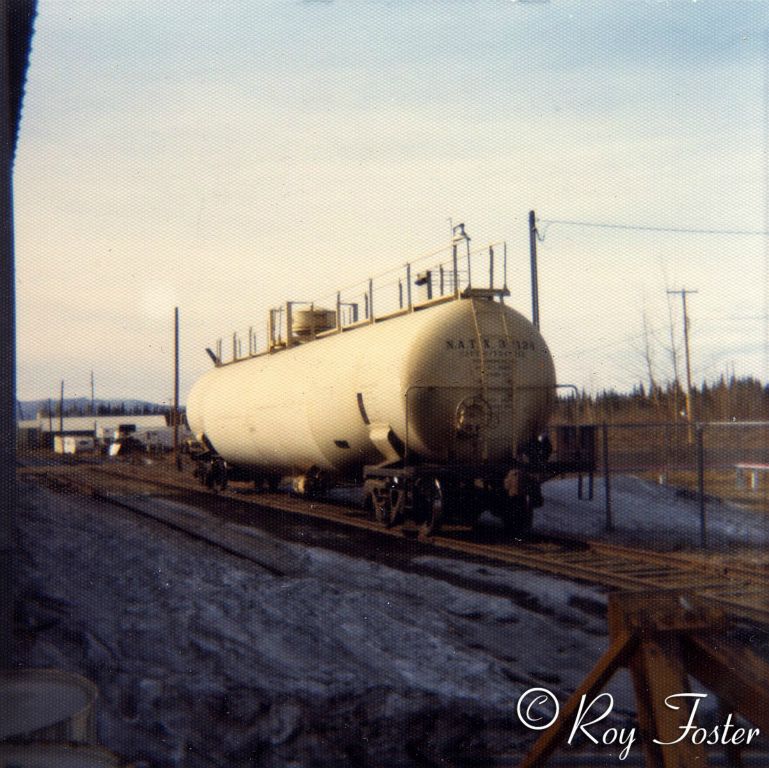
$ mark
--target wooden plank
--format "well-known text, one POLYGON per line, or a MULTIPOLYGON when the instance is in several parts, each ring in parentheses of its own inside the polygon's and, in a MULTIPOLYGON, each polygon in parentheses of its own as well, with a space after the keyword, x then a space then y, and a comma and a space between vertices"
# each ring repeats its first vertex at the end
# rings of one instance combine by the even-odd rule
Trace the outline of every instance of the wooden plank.
POLYGON ((611 595, 609 599, 609 627, 611 636, 634 632, 642 638, 638 649, 630 661, 629 666, 634 685, 640 734, 647 765, 662 768, 687 768, 694 765, 707 766, 704 748, 687 740, 678 740, 690 719, 691 709, 688 699, 673 700, 678 710, 665 705, 668 697, 689 691, 689 684, 681 653, 680 633, 720 624, 723 614, 699 603, 691 595, 673 592, 637 592, 611 595))
POLYGON ((648 734, 643 734, 648 757, 655 756, 647 763, 665 768, 690 768, 695 765, 704 768, 708 765, 704 746, 685 738, 687 725, 691 720, 692 711, 691 700, 686 698, 668 699, 686 692, 690 689, 685 668, 682 661, 679 638, 671 634, 643 640, 638 651, 638 672, 643 679, 641 687, 636 681, 637 699, 640 707, 648 708, 648 734), (644 695, 638 696, 640 689, 644 695))
POLYGON ((638 639, 636 634, 624 634, 612 642, 611 646, 602 656, 596 665, 575 691, 564 706, 557 722, 538 739, 520 766, 520 768, 540 768, 562 741, 568 728, 572 726, 583 696, 593 699, 618 669, 625 665, 637 648, 638 639))
POLYGON ((766 662, 747 648, 721 636, 715 637, 692 635, 684 640, 684 649, 691 673, 698 680, 727 702, 732 710, 739 712, 761 729, 762 733, 769 733, 769 666, 766 662))

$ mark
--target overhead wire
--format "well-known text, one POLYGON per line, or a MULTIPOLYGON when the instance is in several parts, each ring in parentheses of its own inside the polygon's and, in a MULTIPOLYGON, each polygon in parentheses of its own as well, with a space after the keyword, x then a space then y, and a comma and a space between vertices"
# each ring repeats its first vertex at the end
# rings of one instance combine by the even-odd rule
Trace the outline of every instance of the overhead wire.
POLYGON ((595 222, 555 219, 542 219, 540 221, 545 227, 543 232, 537 231, 538 239, 544 243, 547 228, 554 224, 558 225, 608 229, 686 234, 711 235, 760 236, 769 236, 769 231, 765 230, 714 229, 675 227, 599 222, 595 222))
MULTIPOLYGON (((736 236, 764 236, 769 235, 769 230, 717 229, 663 226, 640 224, 632 224, 559 219, 537 219, 538 223, 544 225, 540 232, 539 226, 536 231, 537 240, 544 242, 547 230, 553 224, 557 225, 629 231, 682 234, 736 236)), ((594 353, 632 343, 643 336, 643 332, 641 333, 628 335, 620 339, 585 349, 561 354, 562 359, 586 353, 594 353)), ((657 335, 662 329, 656 328, 650 330, 653 336, 657 335)), ((614 363, 622 367, 618 360, 614 363)), ((764 317, 760 314, 756 319, 764 317)))

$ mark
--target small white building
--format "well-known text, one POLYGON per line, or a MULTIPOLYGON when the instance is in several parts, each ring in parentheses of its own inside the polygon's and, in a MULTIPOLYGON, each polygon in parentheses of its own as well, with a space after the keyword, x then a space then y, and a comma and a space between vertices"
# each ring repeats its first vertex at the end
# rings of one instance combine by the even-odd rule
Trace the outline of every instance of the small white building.
MULTIPOLYGON (((163 428, 142 429, 135 432, 132 437, 144 445, 148 451, 154 451, 158 452, 169 451, 173 449, 174 439, 174 432, 173 427, 161 427, 163 428)), ((181 442, 184 429, 180 426, 179 430, 180 442, 181 442)))
POLYGON ((61 454, 75 454, 92 451, 94 450, 95 442, 93 437, 73 435, 56 435, 54 438, 54 452, 61 454))
MULTIPOLYGON (((42 445, 52 446, 56 453, 77 453, 104 448, 129 438, 149 452, 162 452, 173 450, 174 427, 168 425, 166 416, 162 414, 149 415, 137 415, 65 417, 62 424, 57 417, 18 421, 19 443, 26 448, 42 445), (91 442, 89 446, 86 442, 78 442, 81 438, 91 442), (60 425, 64 433, 59 434, 60 425)), ((178 425, 179 445, 183 446, 186 439, 191 438, 191 433, 184 423, 178 425)))
POLYGON ((112 442, 115 438, 117 431, 117 427, 111 426, 97 425, 95 433, 96 440, 103 444, 112 442))
MULTIPOLYGON (((122 427, 134 426, 132 431, 165 427, 168 423, 164 414, 155 414, 153 415, 124 415, 63 417, 63 433, 82 432, 89 432, 94 435, 100 430, 117 430, 122 427)), ((19 421, 18 428, 36 428, 44 433, 49 431, 60 432, 60 420, 58 416, 50 417, 39 417, 35 419, 19 421)))

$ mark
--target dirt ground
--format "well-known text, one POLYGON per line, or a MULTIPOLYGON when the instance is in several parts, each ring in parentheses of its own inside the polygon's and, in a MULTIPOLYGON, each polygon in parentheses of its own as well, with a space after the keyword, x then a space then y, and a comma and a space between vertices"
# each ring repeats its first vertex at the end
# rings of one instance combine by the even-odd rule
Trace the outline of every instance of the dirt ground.
MULTIPOLYGON (((608 646, 605 594, 601 590, 521 570, 416 554, 414 564, 428 564, 432 577, 322 548, 308 523, 306 544, 287 542, 259 529, 240 526, 265 567, 218 550, 105 501, 22 483, 20 490, 17 599, 18 656, 23 665, 64 669, 84 675, 99 686, 99 734, 101 742, 140 768, 244 766, 443 766, 514 765, 539 733, 524 726, 515 708, 527 690, 542 687, 563 704, 608 646)), ((622 477, 615 485, 615 540, 653 545, 658 536, 674 547, 696 547, 698 519, 691 501, 670 496, 670 488, 622 477)), ((604 536, 602 501, 576 502, 573 481, 547 485, 546 502, 535 523, 540 531, 604 536)), ((713 557, 764 544, 765 523, 749 513, 722 507, 711 521, 718 545, 713 557)), ((633 693, 627 673, 622 672, 607 686, 615 705, 602 727, 631 728, 635 722, 633 693)), ((142 484, 117 482, 113 491, 143 504, 185 505, 148 495, 142 484)), ((620 746, 600 744, 600 765, 617 765, 620 746)), ((582 737, 563 753, 573 760, 592 746, 582 737)), ((175 469, 159 462, 146 468, 169 479, 180 477, 175 469)), ((623 764, 638 764, 642 753, 637 743, 623 764)), ((706 720, 715 718, 715 702, 702 709, 706 720)), ((754 641, 769 646, 765 634, 754 641)))
MULTIPOLYGON (((422 577, 315 548, 279 543, 288 576, 277 576, 242 559, 220 553, 149 521, 137 520, 109 504, 22 485, 19 572, 19 653, 26 664, 75 671, 94 681, 100 689, 99 726, 102 743, 141 766, 389 766, 485 764, 492 755, 517 754, 536 735, 516 722, 516 699, 531 686, 546 686, 563 701, 606 647, 604 596, 595 590, 521 572, 485 570, 488 577, 514 582, 518 601, 459 588, 436 578, 422 577)), ((621 685, 618 723, 630 719, 633 703, 621 685)), ((263 539, 274 555, 276 541, 263 539)))

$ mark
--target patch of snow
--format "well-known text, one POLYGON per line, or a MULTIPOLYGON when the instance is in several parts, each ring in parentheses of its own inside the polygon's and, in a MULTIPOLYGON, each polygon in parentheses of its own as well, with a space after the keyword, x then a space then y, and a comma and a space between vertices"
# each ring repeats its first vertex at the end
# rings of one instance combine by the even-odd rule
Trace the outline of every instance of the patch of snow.
MULTIPOLYGON (((513 586, 513 599, 464 589, 437 578, 413 574, 324 550, 271 540, 270 547, 289 558, 298 570, 282 577, 99 501, 69 498, 32 487, 20 525, 24 564, 20 577, 24 590, 23 610, 32 638, 25 661, 36 666, 55 666, 84 674, 101 688, 100 737, 112 750, 160 768, 247 765, 258 756, 260 766, 357 764, 375 754, 379 765, 410 765, 413 750, 433 749, 433 760, 471 748, 473 759, 482 759, 484 740, 505 748, 532 737, 513 722, 517 697, 530 686, 545 685, 563 702, 591 668, 608 644, 602 620, 575 605, 575 598, 601 605, 604 597, 597 591, 530 574, 488 568, 488 579, 513 586)), ((472 564, 441 561, 456 573, 472 564)), ((633 702, 625 687, 621 692, 630 708, 633 702)))
MULTIPOLYGON (((603 479, 598 475, 594 481, 594 497, 591 501, 577 499, 577 478, 556 479, 543 485, 544 506, 535 511, 535 531, 542 533, 563 534, 628 543, 643 543, 651 548, 697 547, 700 542, 701 521, 699 500, 683 497, 672 487, 631 476, 612 475, 610 494, 614 532, 606 534, 606 509, 603 479)), ((761 546, 769 543, 769 516, 734 504, 708 499, 705 505, 705 519, 709 545, 714 547, 761 546)))

